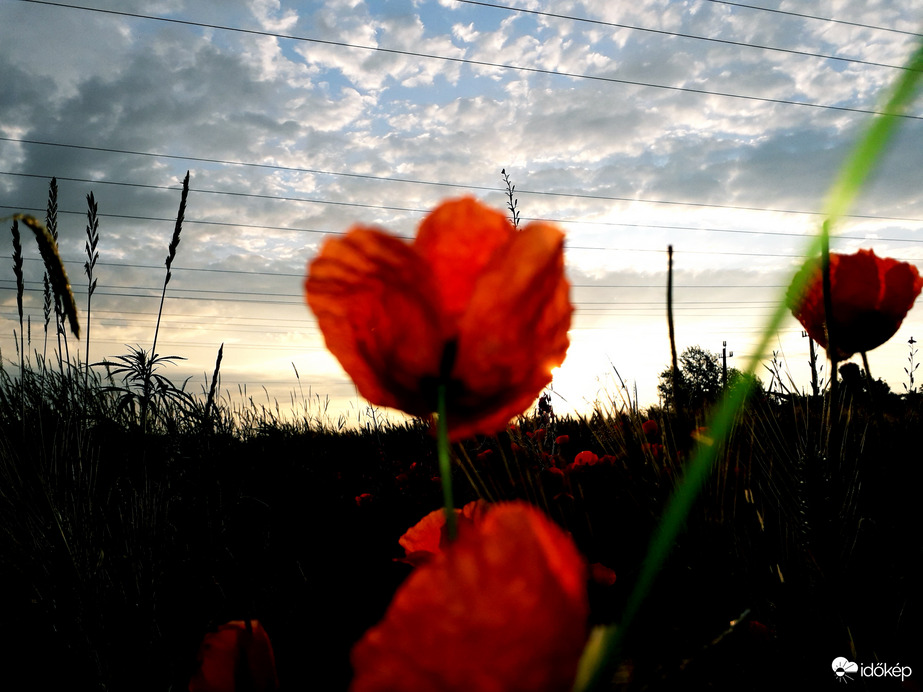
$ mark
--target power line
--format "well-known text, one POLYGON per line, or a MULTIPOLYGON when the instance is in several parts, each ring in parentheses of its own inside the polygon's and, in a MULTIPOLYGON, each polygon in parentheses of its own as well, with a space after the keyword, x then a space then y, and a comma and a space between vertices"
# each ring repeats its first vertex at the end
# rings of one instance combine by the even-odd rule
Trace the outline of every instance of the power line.
MULTIPOLYGON (((164 153, 148 152, 43 141, 0 136, 0 141, 49 146, 110 153, 203 163, 246 167, 279 171, 313 174, 382 181, 489 191, 503 191, 503 188, 476 185, 431 181, 337 171, 329 171, 317 169, 251 162, 229 160, 164 153)), ((45 177, 29 174, 23 174, 32 177, 45 177)), ((29 2, 36 0, 19 0, 29 2)), ((165 188, 173 190, 181 188, 165 188)), ((85 182, 97 182, 88 180, 85 182)))
MULTIPOLYGON (((293 302, 288 302, 284 304, 302 305, 303 293, 280 293, 245 291, 236 291, 224 289, 190 289, 175 287, 171 289, 170 298, 185 298, 174 293, 215 294, 206 296, 191 296, 190 299, 199 299, 203 301, 221 300, 213 296, 255 296, 289 298, 299 299, 293 302)), ((94 291, 94 296, 112 296, 142 298, 160 298, 156 293, 140 293, 136 291, 155 291, 160 289, 141 286, 102 286, 100 290, 94 291), (107 288, 135 292, 133 293, 107 293, 107 288)), ((770 300, 675 300, 673 305, 705 305, 709 306, 730 305, 775 305, 778 301, 770 300)), ((572 300, 571 304, 578 307, 585 306, 612 306, 662 305, 664 300, 648 301, 620 301, 616 303, 612 301, 578 301, 572 300)), ((77 295, 86 295, 86 287, 80 285, 71 287, 77 295)), ((25 286, 42 286, 44 282, 36 281, 24 281, 25 286)), ((15 284, 12 280, 0 279, 0 283, 10 284, 10 290, 15 284)))
MULTIPOLYGON (((681 249, 680 254, 691 255, 754 257, 771 257, 797 259, 805 259, 804 254, 681 249)), ((663 248, 642 248, 566 245, 565 250, 572 251, 654 253, 659 254, 663 253, 663 248)), ((248 224, 238 224, 226 222, 198 221, 186 218, 183 223, 253 228, 299 232, 312 232, 342 235, 344 232, 324 231, 316 231, 308 229, 295 229, 283 227, 259 226, 248 224)), ((187 267, 182 268, 176 266, 175 270, 244 274, 272 276, 303 276, 300 274, 291 274, 187 267)), ((174 219, 125 215, 99 214, 101 218, 115 218, 150 221, 173 222, 174 219)), ((161 266, 142 265, 138 264, 97 262, 102 266, 164 270, 161 266)), ((40 212, 45 210, 37 208, 28 208, 0 205, 0 209, 4 208, 40 212)), ((923 242, 919 240, 893 238, 889 239, 875 238, 875 240, 887 240, 903 242, 923 242)), ((918 262, 921 258, 901 256, 894 258, 901 261, 918 262)), ((82 216, 86 213, 59 209, 58 214, 78 215, 82 216)), ((835 236, 833 240, 839 239, 848 240, 864 240, 861 238, 842 236, 835 236)), ((24 260, 40 261, 31 257, 24 260)))
POLYGON ((778 14, 813 20, 881 31, 923 38, 923 34, 914 32, 844 20, 829 18, 783 10, 752 5, 724 0, 708 0, 709 2, 758 11, 768 12, 778 14))
POLYGON ((600 26, 625 29, 672 37, 688 39, 739 47, 748 48, 827 60, 838 61, 866 66, 905 70, 912 69, 902 65, 895 65, 833 55, 823 54, 800 50, 783 48, 717 38, 638 26, 550 12, 534 10, 513 6, 490 3, 477 0, 454 0, 460 3, 558 19, 600 26))
MULTIPOLYGON (((296 273, 222 269, 195 267, 185 267, 173 265, 172 272, 199 272, 244 275, 290 278, 290 277, 304 279, 304 272, 296 273)), ((98 260, 95 266, 104 266, 120 268, 156 270, 162 272, 166 269, 164 265, 151 265, 132 263, 113 262, 98 260)), ((84 262, 84 258, 77 260, 69 258, 63 258, 65 263, 78 264, 84 262)), ((24 261, 43 262, 42 258, 30 257, 23 257, 24 261)), ((157 290, 163 288, 158 286, 157 290)))
MULTIPOLYGON (((668 85, 597 75, 592 75, 463 58, 358 44, 250 29, 165 17, 107 9, 85 7, 45 0, 18 0, 29 3, 146 20, 157 21, 193 27, 326 45, 417 58, 530 73, 579 79, 695 94, 746 100, 775 104, 796 106, 872 115, 886 115, 880 111, 802 101, 747 95, 668 85)), ((917 120, 923 120, 923 116, 898 113, 895 117, 917 120)))
MULTIPOLYGON (((706 203, 618 196, 517 189, 518 194, 600 201, 612 201, 739 211, 748 211, 819 216, 824 214, 820 211, 706 203)), ((287 196, 269 195, 231 191, 190 188, 190 192, 247 198, 375 209, 425 214, 431 210, 426 209, 287 196)), ((0 141, 7 141, 47 146, 94 150, 102 152, 187 160, 218 164, 275 168, 271 165, 185 157, 177 155, 149 153, 20 139, 0 136, 0 141)), ((585 224, 589 225, 710 231, 717 232, 800 236, 804 234, 770 231, 749 231, 734 229, 721 229, 582 220, 522 217, 526 220, 540 220, 563 224, 585 224)), ((179 191, 179 187, 36 174, 0 170, 0 175, 50 180, 53 176, 59 180, 90 184, 99 184, 171 191, 179 191)), ((445 186, 474 190, 505 192, 505 189, 482 186, 407 179, 396 179, 383 176, 360 176, 383 181, 445 186)), ((338 234, 342 232, 322 230, 199 221, 199 223, 260 228, 267 230, 288 230, 302 232, 338 234)), ((845 218, 910 222, 923 222, 923 218, 852 214, 845 218)), ((157 221, 175 221, 156 217, 118 217, 157 221)), ((352 174, 325 171, 325 175, 335 176, 352 174)), ((919 242, 905 239, 891 239, 896 241, 919 242)), ((17 208, 7 205, 0 205, 0 208, 17 208)), ((294 170, 287 167, 279 167, 283 170, 294 170)), ((85 212, 60 212, 82 214, 85 212)))
MULTIPOLYGON (((679 253, 689 255, 759 257, 777 257, 782 258, 805 259, 805 254, 705 250, 679 249, 679 253)), ((296 229, 285 227, 277 227, 214 221, 205 221, 186 218, 183 224, 195 224, 217 226, 238 227, 298 232, 318 233, 336 235, 344 235, 344 231, 322 231, 310 229, 296 229)), ((597 251, 614 252, 663 253, 663 248, 644 248, 589 246, 565 244, 565 251, 597 251)), ((162 217, 150 217, 100 213, 99 218, 112 218, 147 221, 168 222, 174 223, 174 219, 162 217)), ((15 209, 21 211, 31 211, 39 213, 45 210, 39 208, 17 207, 6 205, 0 205, 0 209, 15 209)), ((77 215, 84 216, 85 212, 58 209, 58 214, 77 215)), ((919 261, 918 258, 901 257, 894 257, 902 261, 919 261)), ((862 238, 853 238, 843 237, 843 239, 862 240, 862 238)), ((394 235, 408 240, 408 236, 394 235)))

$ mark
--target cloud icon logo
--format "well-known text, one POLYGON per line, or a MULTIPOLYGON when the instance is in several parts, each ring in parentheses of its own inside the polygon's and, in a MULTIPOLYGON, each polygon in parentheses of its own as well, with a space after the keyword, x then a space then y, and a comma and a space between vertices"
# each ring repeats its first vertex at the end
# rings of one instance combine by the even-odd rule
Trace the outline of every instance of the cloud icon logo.
POLYGON ((848 678, 848 674, 858 672, 859 666, 854 662, 852 662, 843 657, 838 657, 832 661, 832 668, 838 679, 848 678))

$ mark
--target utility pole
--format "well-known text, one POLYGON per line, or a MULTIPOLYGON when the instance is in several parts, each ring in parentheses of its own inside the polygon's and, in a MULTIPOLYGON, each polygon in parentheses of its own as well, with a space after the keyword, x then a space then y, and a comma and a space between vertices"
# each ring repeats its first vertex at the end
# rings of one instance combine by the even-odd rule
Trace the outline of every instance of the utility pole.
POLYGON ((727 347, 727 342, 723 340, 722 359, 722 380, 723 388, 726 389, 727 387, 727 357, 733 357, 733 350, 728 354, 727 347))

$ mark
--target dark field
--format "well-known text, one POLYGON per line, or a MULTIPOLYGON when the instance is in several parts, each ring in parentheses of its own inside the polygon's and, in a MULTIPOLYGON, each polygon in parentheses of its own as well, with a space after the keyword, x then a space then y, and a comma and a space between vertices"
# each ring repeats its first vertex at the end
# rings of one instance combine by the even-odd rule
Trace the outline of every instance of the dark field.
MULTIPOLYGON (((84 388, 82 370, 26 370, 22 387, 18 367, 5 367, 0 385, 0 568, 4 585, 0 649, 4 670, 25 671, 31 689, 185 690, 203 633, 230 619, 258 618, 272 637, 282 690, 345 690, 350 678, 349 648, 379 618, 408 571, 397 538, 441 502, 433 438, 424 423, 346 430, 325 429, 310 421, 286 422, 256 408, 244 416, 224 403, 164 403, 150 408, 146 425, 95 377, 84 388)), ((889 395, 873 410, 864 392, 845 389, 828 426, 824 400, 756 394, 742 413, 687 521, 687 526, 628 635, 614 690, 827 688, 837 681, 829 663, 835 658, 913 667, 909 690, 923 672, 919 628, 921 583, 918 499, 921 480, 921 397, 889 395)), ((571 533, 586 559, 612 568, 618 576, 614 586, 590 585, 593 623, 617 622, 648 546, 648 541, 693 445, 691 433, 704 419, 602 407, 588 419, 522 419, 512 431, 454 446, 456 505, 481 495, 493 500, 524 498, 543 508, 571 533), (573 466, 576 454, 592 450, 600 462, 573 466), (647 418, 659 423, 655 432, 641 428, 647 418)), ((895 678, 854 679, 852 689, 899 689, 895 678)))

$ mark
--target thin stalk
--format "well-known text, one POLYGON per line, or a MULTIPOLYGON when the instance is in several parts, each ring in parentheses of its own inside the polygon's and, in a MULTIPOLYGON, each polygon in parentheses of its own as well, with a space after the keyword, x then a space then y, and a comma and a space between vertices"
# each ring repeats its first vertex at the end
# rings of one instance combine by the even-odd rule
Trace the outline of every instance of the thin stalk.
POLYGON ((506 172, 504 167, 501 171, 502 178, 506 186, 506 188, 508 199, 507 207, 512 215, 509 218, 513 225, 518 231, 521 218, 518 209, 518 199, 514 197, 515 191, 515 185, 512 184, 509 176, 506 172))
POLYGON ((23 297, 24 291, 22 247, 18 221, 14 219, 11 229, 13 248, 13 268, 16 279, 17 292, 16 297, 20 330, 19 328, 20 393, 21 415, 23 426, 25 422, 25 392, 24 361, 25 355, 23 337, 23 297))
POLYGON ((672 386, 675 413, 679 416, 682 416, 683 407, 680 400, 683 395, 683 388, 679 373, 675 334, 673 311, 673 302, 672 298, 673 290, 673 247, 669 244, 668 249, 667 303, 667 313, 669 337, 671 350, 672 386))
POLYGON ((883 431, 883 418, 876 391, 874 380, 870 371, 869 363, 866 351, 862 351, 861 356, 866 375, 869 395, 869 403, 872 409, 875 420, 879 431, 883 431))
POLYGON ((215 366, 209 391, 207 397, 204 413, 204 424, 207 430, 211 431, 212 427, 210 418, 215 399, 219 378, 220 368, 223 356, 223 342, 219 348, 217 355, 215 366))
MULTIPOLYGON (((56 178, 54 177, 50 180, 45 222, 46 228, 56 244, 58 238, 57 223, 57 199, 58 191, 56 178)), ((54 292, 55 331, 58 344, 57 354, 58 354, 59 371, 63 376, 63 354, 62 335, 66 338, 63 325, 63 311, 60 297, 57 292, 54 292)), ((48 278, 47 270, 45 277, 48 278)))
POLYGON ((156 347, 165 299, 165 295, 167 287, 172 277, 171 267, 176 255, 176 251, 179 243, 185 211, 187 198, 189 190, 189 179, 190 175, 188 171, 183 181, 181 199, 173 235, 170 243, 168 247, 168 255, 165 261, 166 271, 152 345, 151 352, 153 358, 156 351, 156 347))
POLYGON ((838 392, 838 374, 837 370, 838 362, 836 347, 836 336, 834 328, 831 286, 832 286, 830 261, 829 238, 830 232, 829 219, 822 224, 821 239, 822 273, 822 281, 827 352, 831 362, 831 401, 836 403, 838 392))
POLYGON ((87 225, 86 229, 87 239, 85 246, 87 257, 84 267, 88 280, 86 339, 84 385, 84 393, 87 389, 90 364, 90 332, 91 302, 97 283, 93 276, 93 271, 99 255, 97 248, 99 237, 98 229, 99 223, 96 203, 92 191, 87 197, 88 208, 87 215, 87 225))
POLYGON ((44 326, 44 339, 42 356, 43 364, 42 368, 43 374, 43 382, 46 369, 48 331, 53 303, 48 275, 46 271, 43 278, 43 304, 44 326))
POLYGON ((451 464, 447 422, 446 417, 446 384, 439 384, 437 392, 437 452, 445 509, 447 534, 450 540, 454 540, 457 536, 457 524, 454 510, 451 473, 451 464))
POLYGON ((156 348, 164 305, 167 287, 172 277, 171 267, 176 255, 176 251, 179 243, 189 189, 189 182, 190 174, 187 170, 182 187, 181 199, 174 230, 168 249, 168 255, 165 261, 166 271, 150 355, 146 365, 146 370, 144 375, 143 394, 141 402, 141 418, 142 432, 146 427, 147 411, 150 397, 153 371, 153 364, 157 357, 156 348))

